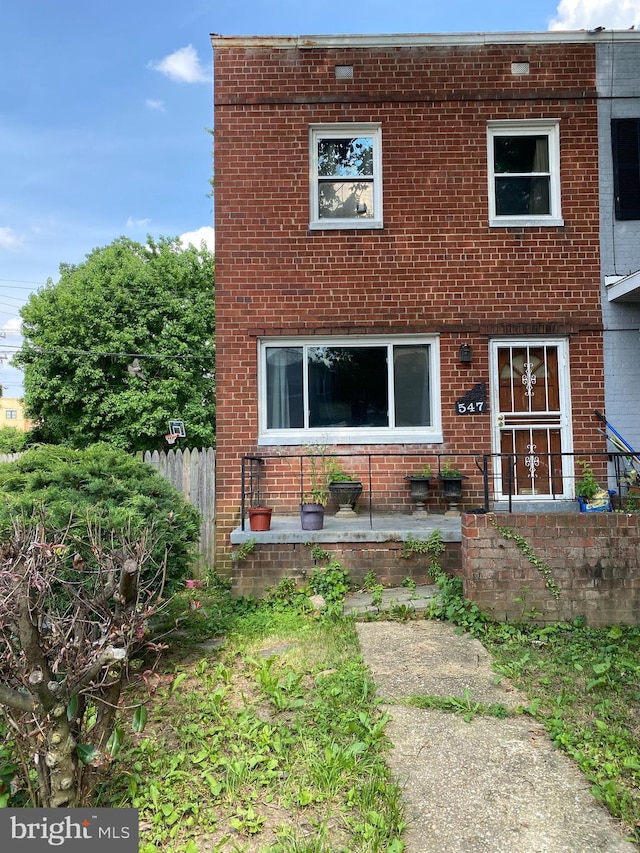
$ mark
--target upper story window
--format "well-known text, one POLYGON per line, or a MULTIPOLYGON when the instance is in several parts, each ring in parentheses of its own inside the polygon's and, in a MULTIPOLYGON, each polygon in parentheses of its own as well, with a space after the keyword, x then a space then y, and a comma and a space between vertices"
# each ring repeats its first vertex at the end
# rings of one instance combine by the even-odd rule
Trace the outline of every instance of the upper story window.
POLYGON ((17 410, 15 409, 7 409, 6 412, 6 416, 5 414, 6 419, 17 419, 17 410))
POLYGON ((364 336, 352 337, 265 339, 260 344, 260 429, 259 444, 428 442, 441 441, 438 338, 433 336, 405 337, 364 336))
POLYGON ((559 121, 540 120, 522 121, 490 121, 488 129, 489 224, 493 226, 528 225, 562 225, 560 197, 559 121))
POLYGON ((310 229, 379 228, 383 226, 382 209, 381 125, 377 124, 334 124, 310 126, 310 229))
POLYGON ((626 118, 624 119, 612 119, 611 124, 613 156, 614 187, 615 201, 615 215, 617 220, 635 220, 640 219, 640 118, 626 118))

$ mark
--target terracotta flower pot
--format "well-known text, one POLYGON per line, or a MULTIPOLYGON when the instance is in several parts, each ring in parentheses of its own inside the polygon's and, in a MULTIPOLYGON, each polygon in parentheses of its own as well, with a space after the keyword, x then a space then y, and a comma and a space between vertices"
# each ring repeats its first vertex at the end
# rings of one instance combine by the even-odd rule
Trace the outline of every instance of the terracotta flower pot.
POLYGON ((272 508, 264 507, 253 507, 248 510, 250 526, 251 531, 266 531, 270 530, 272 512, 272 508))

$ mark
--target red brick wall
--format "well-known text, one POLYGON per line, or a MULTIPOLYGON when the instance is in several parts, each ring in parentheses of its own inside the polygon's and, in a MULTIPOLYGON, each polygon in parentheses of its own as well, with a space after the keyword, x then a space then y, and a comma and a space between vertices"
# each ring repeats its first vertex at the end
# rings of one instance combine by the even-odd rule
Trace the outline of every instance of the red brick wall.
MULTIPOLYGON (((590 45, 546 44, 448 48, 438 47, 283 50, 268 48, 215 47, 215 176, 218 481, 217 504, 220 555, 228 554, 228 531, 239 521, 241 456, 257 450, 257 338, 262 335, 397 333, 439 333, 444 444, 423 448, 448 454, 490 452, 490 415, 455 416, 453 403, 478 382, 489 382, 488 341, 492 335, 569 335, 575 450, 603 448, 593 423, 592 409, 604 407, 598 248, 598 179, 594 49, 590 45), (488 228, 486 129, 489 119, 559 118, 561 125, 561 178, 564 227, 488 228), (384 229, 378 230, 309 231, 308 128, 311 122, 382 122, 384 229), (335 64, 354 64, 354 81, 335 81, 335 64), (531 62, 530 76, 512 76, 511 60, 531 62), (474 346, 473 364, 457 362, 461 342, 474 346)), ((389 469, 390 481, 408 472, 389 469)), ((295 477, 290 489, 298 500, 295 477)))
POLYGON ((638 563, 638 550, 640 546, 640 514, 592 513, 464 515, 462 527, 462 575, 465 594, 481 608, 499 619, 521 619, 524 610, 536 608, 538 622, 570 621, 583 615, 590 626, 599 627, 619 623, 640 625, 640 567, 638 563), (548 566, 561 592, 558 601, 550 594, 540 571, 521 552, 512 539, 505 539, 492 523, 492 519, 522 536, 537 558, 548 566))
MULTIPOLYGON (((348 571, 355 587, 361 586, 367 572, 374 571, 377 582, 387 585, 399 586, 405 578, 409 577, 419 584, 432 582, 428 573, 430 556, 415 554, 408 558, 401 557, 402 543, 387 542, 383 543, 336 543, 322 546, 348 571)), ((302 544, 259 544, 248 557, 233 564, 232 571, 233 594, 260 596, 270 587, 276 586, 283 578, 291 578, 303 585, 315 567, 310 547, 302 544)), ((447 542, 439 562, 449 574, 460 574, 460 542, 447 542)))

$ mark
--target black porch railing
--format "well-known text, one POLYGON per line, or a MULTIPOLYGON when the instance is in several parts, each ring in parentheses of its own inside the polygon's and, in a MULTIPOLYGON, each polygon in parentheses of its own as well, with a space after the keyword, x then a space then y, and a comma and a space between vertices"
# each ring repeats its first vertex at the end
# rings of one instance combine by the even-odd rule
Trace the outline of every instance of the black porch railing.
MULTIPOLYGON (((483 505, 476 510, 488 512, 492 509, 511 512, 533 502, 575 502, 577 484, 583 476, 582 463, 592 465, 603 488, 614 496, 613 508, 624 509, 626 501, 634 512, 640 510, 640 493, 636 498, 636 487, 640 488, 640 463, 636 457, 623 452, 579 453, 500 454, 446 454, 404 451, 392 452, 328 452, 326 454, 344 464, 344 460, 354 460, 367 494, 369 520, 372 525, 376 494, 380 496, 388 486, 389 473, 393 468, 393 458, 415 461, 414 470, 429 464, 436 479, 447 461, 461 470, 477 501, 483 505), (385 460, 384 473, 378 474, 379 460, 385 460)), ((246 454, 242 458, 241 481, 241 526, 244 531, 248 507, 258 505, 269 492, 269 462, 285 463, 295 468, 299 486, 299 502, 302 503, 309 477, 307 468, 310 457, 321 458, 321 453, 246 454)), ((293 472, 289 468, 289 481, 293 472)), ((403 476, 408 473, 403 466, 403 476)))

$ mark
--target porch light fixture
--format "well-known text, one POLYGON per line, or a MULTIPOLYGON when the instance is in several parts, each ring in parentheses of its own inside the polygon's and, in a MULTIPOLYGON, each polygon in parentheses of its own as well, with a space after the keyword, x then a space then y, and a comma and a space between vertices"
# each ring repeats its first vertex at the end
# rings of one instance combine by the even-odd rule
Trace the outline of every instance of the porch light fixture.
POLYGON ((472 362, 473 358, 473 352, 472 347, 468 344, 461 344, 459 350, 459 359, 460 363, 464 363, 468 364, 472 362))

